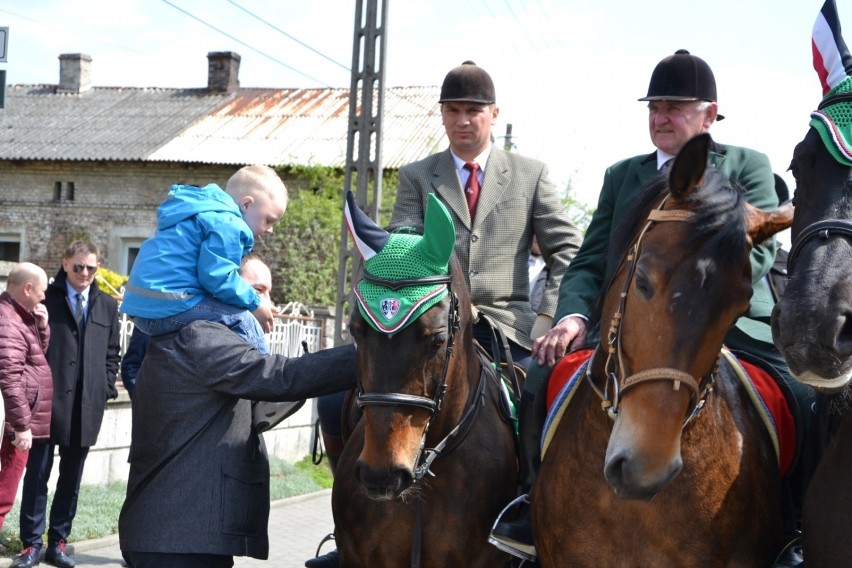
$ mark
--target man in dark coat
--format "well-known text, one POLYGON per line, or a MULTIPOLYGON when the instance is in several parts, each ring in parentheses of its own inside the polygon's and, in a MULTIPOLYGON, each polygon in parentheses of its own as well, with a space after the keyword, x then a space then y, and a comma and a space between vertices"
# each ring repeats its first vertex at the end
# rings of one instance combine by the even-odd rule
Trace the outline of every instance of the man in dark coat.
POLYGON ((269 466, 264 441, 253 425, 251 401, 296 401, 355 387, 355 351, 352 345, 315 352, 292 359, 279 355, 263 355, 222 324, 197 320, 175 334, 152 337, 139 372, 133 404, 133 421, 127 494, 119 519, 120 545, 125 559, 132 568, 232 567, 234 555, 268 558, 269 466))
POLYGON ((74 562, 67 554, 65 544, 72 527, 84 465, 90 447, 96 444, 105 409, 106 401, 117 396, 115 383, 120 361, 118 308, 116 300, 100 291, 94 279, 99 264, 99 253, 96 246, 88 242, 76 241, 66 249, 60 269, 53 283, 48 286, 45 302, 49 316, 51 339, 47 354, 54 382, 50 440, 34 443, 29 455, 21 500, 20 535, 24 550, 12 564, 13 568, 29 568, 38 563, 39 552, 43 544, 48 496, 47 484, 53 466, 54 450, 57 445, 60 457, 58 482, 51 507, 45 562, 61 568, 73 568, 74 562))

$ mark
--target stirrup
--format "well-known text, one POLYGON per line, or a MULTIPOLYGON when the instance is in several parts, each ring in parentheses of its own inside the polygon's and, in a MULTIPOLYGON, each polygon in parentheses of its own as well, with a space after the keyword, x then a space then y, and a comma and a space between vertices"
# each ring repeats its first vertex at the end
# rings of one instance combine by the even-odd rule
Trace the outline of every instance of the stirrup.
POLYGON ((318 546, 315 554, 315 558, 318 558, 320 555, 321 549, 324 544, 329 541, 335 541, 335 533, 329 533, 321 540, 318 546))
POLYGON ((494 523, 488 538, 489 543, 502 551, 521 559, 527 562, 534 563, 537 558, 536 554, 531 554, 524 550, 513 547, 508 544, 498 540, 491 535, 501 521, 507 511, 523 503, 530 505, 529 494, 523 494, 513 500, 503 508, 494 523))

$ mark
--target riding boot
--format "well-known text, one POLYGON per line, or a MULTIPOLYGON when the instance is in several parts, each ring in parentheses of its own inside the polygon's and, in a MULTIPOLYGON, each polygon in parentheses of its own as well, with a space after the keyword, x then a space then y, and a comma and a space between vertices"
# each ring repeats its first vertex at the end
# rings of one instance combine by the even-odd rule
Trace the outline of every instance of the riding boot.
MULTIPOLYGON (((323 443, 325 450, 325 455, 328 460, 329 468, 333 477, 336 475, 336 470, 339 458, 343 450, 344 444, 342 437, 329 434, 323 431, 322 434, 323 443)), ((339 550, 333 549, 326 554, 319 556, 319 548, 316 557, 305 562, 306 568, 337 568, 339 565, 339 550)), ((330 533, 321 541, 320 546, 328 540, 334 540, 334 533, 330 533)))
POLYGON ((531 523, 531 509, 528 495, 536 479, 540 465, 540 447, 541 433, 546 413, 546 403, 544 397, 532 395, 525 391, 522 395, 519 408, 519 492, 521 496, 513 502, 518 505, 516 518, 512 521, 498 520, 491 533, 490 542, 503 550, 526 560, 534 560, 536 556, 531 523))
POLYGON ((335 475, 338 461, 344 446, 343 440, 340 436, 335 436, 322 432, 323 443, 325 450, 325 454, 328 460, 330 470, 333 476, 335 475))
POLYGON ((338 568, 340 564, 340 557, 338 549, 334 549, 329 552, 321 556, 307 560, 304 564, 306 568, 338 568))

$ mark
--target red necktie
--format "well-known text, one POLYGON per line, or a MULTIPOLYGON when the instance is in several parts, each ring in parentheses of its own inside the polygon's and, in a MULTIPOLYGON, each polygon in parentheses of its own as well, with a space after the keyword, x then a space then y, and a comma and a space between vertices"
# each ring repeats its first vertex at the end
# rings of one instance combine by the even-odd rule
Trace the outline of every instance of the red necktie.
POLYGON ((472 161, 464 163, 464 168, 469 170, 470 174, 465 187, 465 195, 469 209, 471 221, 473 221, 475 215, 480 188, 480 185, 477 173, 479 169, 478 163, 472 161))

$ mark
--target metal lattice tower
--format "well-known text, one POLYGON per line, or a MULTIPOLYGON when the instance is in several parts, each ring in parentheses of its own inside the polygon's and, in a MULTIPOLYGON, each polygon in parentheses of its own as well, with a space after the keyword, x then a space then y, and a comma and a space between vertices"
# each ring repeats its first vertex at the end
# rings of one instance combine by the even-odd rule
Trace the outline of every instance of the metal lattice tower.
MULTIPOLYGON (((349 108, 349 126, 345 172, 345 190, 352 189, 356 197, 356 201, 373 220, 377 221, 381 202, 382 163, 381 158, 381 130, 384 102, 384 79, 388 0, 356 0, 349 108)), ((352 288, 354 271, 358 268, 360 258, 349 237, 344 218, 341 227, 337 296, 335 314, 334 345, 342 345, 350 340, 344 336, 344 321, 348 313, 348 301, 352 288)))

